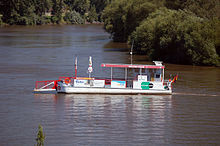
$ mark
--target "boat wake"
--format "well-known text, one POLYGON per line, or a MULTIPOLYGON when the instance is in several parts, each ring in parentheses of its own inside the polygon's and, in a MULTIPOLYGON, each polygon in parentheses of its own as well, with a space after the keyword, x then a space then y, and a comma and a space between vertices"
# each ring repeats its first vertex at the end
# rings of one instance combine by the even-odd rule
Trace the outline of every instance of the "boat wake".
POLYGON ((181 95, 194 96, 210 96, 215 97, 220 96, 220 95, 210 94, 205 94, 191 93, 184 93, 178 92, 180 93, 171 93, 174 95, 181 95))

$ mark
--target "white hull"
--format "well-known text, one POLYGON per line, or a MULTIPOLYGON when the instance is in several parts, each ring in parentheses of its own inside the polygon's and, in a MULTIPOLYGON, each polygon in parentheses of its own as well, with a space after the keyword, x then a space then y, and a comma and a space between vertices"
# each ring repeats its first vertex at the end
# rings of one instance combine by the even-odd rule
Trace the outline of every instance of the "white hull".
POLYGON ((77 87, 63 87, 59 90, 57 90, 58 93, 62 93, 75 94, 151 94, 151 95, 155 94, 162 95, 160 94, 168 95, 172 94, 172 90, 160 90, 152 89, 148 90, 132 89, 127 89, 129 88, 123 89, 106 88, 93 88, 77 87))

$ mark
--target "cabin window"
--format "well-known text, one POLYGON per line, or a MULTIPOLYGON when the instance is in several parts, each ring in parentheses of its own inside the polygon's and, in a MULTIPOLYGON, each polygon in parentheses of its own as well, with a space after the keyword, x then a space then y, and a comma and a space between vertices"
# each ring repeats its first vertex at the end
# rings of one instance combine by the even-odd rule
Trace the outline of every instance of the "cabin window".
POLYGON ((160 74, 156 74, 155 78, 156 76, 156 78, 160 78, 160 74))
POLYGON ((137 68, 134 69, 135 73, 139 73, 139 69, 137 68))

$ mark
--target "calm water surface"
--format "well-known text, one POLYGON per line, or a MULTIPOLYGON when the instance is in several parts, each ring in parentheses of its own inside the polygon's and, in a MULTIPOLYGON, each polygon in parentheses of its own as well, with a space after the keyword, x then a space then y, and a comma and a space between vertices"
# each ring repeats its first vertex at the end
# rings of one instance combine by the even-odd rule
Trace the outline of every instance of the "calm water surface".
MULTIPOLYGON (((26 27, 20 26, 0 28, 0 77, 1 81, 0 96, 0 145, 5 146, 12 146, 17 145, 28 146, 36 144, 35 141, 38 125, 42 124, 46 136, 45 145, 56 146, 87 145, 199 145, 220 145, 220 69, 213 67, 200 67, 166 64, 166 77, 170 74, 179 74, 179 79, 174 86, 174 94, 169 96, 129 95, 87 95, 43 94, 33 94, 32 91, 36 80, 51 80, 56 79, 60 76, 72 76, 74 57, 78 55, 78 73, 82 76, 88 76, 87 72, 88 64, 88 56, 92 55, 94 71, 92 75, 101 76, 109 75, 109 70, 103 70, 100 66, 101 63, 129 63, 130 58, 126 44, 114 43, 109 39, 109 34, 105 33, 101 25, 79 25, 75 26, 67 25, 63 26, 46 26, 26 27)), ((136 56, 134 58, 134 62, 140 64, 149 63, 144 61, 144 56, 136 56)), ((119 72, 116 74, 123 74, 119 72)))

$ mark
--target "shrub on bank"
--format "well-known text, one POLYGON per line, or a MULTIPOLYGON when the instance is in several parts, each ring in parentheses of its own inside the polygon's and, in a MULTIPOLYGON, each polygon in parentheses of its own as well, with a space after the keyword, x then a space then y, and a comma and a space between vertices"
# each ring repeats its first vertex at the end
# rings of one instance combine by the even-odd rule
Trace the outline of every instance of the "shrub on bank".
POLYGON ((24 17, 18 17, 17 22, 15 22, 19 25, 26 25, 30 24, 30 20, 26 17, 22 16, 24 17))
POLYGON ((19 25, 40 25, 47 24, 51 23, 51 18, 46 17, 42 16, 42 17, 35 15, 34 16, 24 17, 25 16, 21 17, 19 17, 12 23, 19 25))
POLYGON ((1 16, 0 19, 0 25, 3 25, 3 22, 1 16))
POLYGON ((70 11, 72 12, 66 12, 64 18, 63 17, 64 21, 66 21, 67 23, 74 24, 84 24, 84 20, 80 15, 80 14, 75 11, 70 11))
POLYGON ((98 20, 98 15, 96 11, 95 6, 93 6, 90 8, 90 12, 88 13, 87 20, 88 22, 93 23, 93 22, 98 20))

